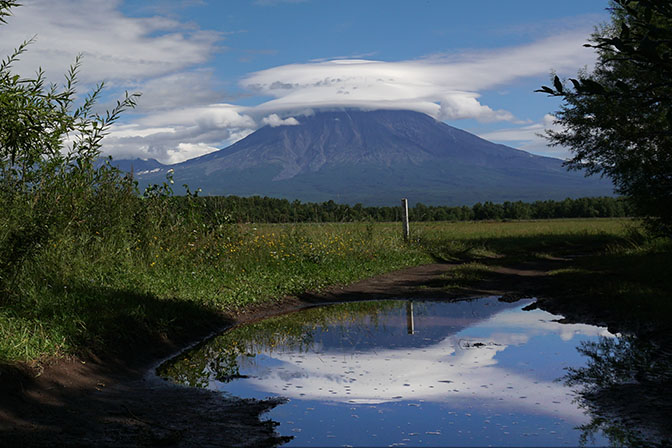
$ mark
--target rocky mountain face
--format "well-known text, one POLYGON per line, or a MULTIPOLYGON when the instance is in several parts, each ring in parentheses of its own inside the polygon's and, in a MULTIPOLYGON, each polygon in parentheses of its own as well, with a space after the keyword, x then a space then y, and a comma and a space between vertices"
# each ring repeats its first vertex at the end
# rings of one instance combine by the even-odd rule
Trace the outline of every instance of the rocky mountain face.
MULTIPOLYGON (((171 166, 159 165, 152 161, 141 169, 134 167, 134 172, 141 185, 162 182, 167 168, 174 168, 175 184, 188 183, 191 189, 202 188, 204 195, 262 195, 309 201, 359 202, 368 205, 396 205, 401 197, 426 204, 463 205, 481 201, 560 199, 571 197, 612 195, 612 185, 605 180, 584 177, 582 173, 567 172, 559 159, 538 156, 519 150, 490 142, 436 120, 424 114, 410 111, 351 111, 319 112, 309 116, 297 117, 299 124, 274 127, 266 126, 227 148, 171 166)), ((128 161, 119 161, 120 165, 129 165, 128 161)))

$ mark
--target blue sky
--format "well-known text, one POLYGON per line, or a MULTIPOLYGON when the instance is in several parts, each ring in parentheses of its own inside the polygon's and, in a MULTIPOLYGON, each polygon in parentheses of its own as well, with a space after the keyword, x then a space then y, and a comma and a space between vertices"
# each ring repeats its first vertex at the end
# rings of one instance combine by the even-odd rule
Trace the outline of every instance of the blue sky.
POLYGON ((367 109, 388 108, 417 110, 488 139, 537 153, 565 157, 565 150, 547 148, 543 139, 534 135, 553 125, 550 113, 557 109, 558 102, 532 90, 548 83, 551 69, 563 76, 574 76, 580 68, 593 65, 593 50, 581 47, 595 26, 608 20, 607 0, 548 2, 531 1, 345 0, 148 0, 26 0, 6 25, 0 28, 0 51, 4 56, 23 40, 37 33, 37 41, 16 68, 28 74, 41 65, 56 82, 78 52, 85 56, 81 77, 84 90, 97 81, 106 80, 108 101, 127 90, 143 92, 137 111, 127 114, 106 140, 104 150, 116 157, 153 157, 165 162, 176 162, 227 146, 264 125, 289 125, 300 123, 302 115, 324 108, 358 107, 367 109))

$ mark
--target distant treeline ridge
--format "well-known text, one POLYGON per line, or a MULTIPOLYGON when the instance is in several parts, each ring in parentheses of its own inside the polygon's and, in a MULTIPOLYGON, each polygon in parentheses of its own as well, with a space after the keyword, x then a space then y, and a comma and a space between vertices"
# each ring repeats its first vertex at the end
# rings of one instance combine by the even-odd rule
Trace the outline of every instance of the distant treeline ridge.
MULTIPOLYGON (((205 215, 227 216, 231 221, 238 222, 283 223, 306 222, 344 222, 367 221, 384 222, 401 220, 401 207, 380 206, 376 207, 366 207, 361 204, 351 205, 337 203, 331 200, 323 203, 306 203, 284 199, 257 196, 249 197, 227 196, 187 197, 174 197, 179 204, 194 200, 205 215)), ((627 199, 608 197, 593 197, 589 198, 567 199, 560 201, 548 200, 529 203, 523 201, 498 203, 489 202, 479 203, 472 206, 429 206, 419 203, 409 209, 409 220, 414 221, 449 221, 494 220, 543 219, 562 218, 627 217, 633 216, 633 210, 627 199)))

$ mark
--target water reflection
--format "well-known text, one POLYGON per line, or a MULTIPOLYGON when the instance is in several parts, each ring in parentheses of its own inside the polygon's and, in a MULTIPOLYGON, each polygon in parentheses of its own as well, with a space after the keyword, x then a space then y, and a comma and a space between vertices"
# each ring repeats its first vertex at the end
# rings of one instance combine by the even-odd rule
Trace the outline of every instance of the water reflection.
MULTIPOLYGON (((564 368, 580 366, 584 363, 574 347, 583 342, 614 339, 605 329, 587 325, 560 324, 554 316, 540 310, 522 311, 531 301, 508 303, 490 298, 455 303, 391 301, 351 303, 318 308, 236 328, 163 367, 160 374, 187 384, 215 389, 238 396, 260 398, 284 395, 290 402, 273 410, 269 417, 281 423, 279 430, 282 434, 293 434, 297 445, 383 444, 434 445, 576 445, 580 434, 574 428, 578 425, 589 425, 590 421, 578 408, 568 388, 554 380, 563 375, 564 368)), ((594 443, 604 444, 599 434, 594 443)))
POLYGON ((589 411, 591 421, 583 426, 582 442, 589 440, 599 433, 606 434, 613 446, 644 447, 672 445, 672 431, 670 422, 672 414, 672 353, 668 334, 665 342, 657 337, 639 338, 633 334, 617 338, 601 338, 597 341, 584 341, 578 349, 588 360, 586 367, 570 368, 564 379, 566 385, 577 388, 580 405, 589 411))

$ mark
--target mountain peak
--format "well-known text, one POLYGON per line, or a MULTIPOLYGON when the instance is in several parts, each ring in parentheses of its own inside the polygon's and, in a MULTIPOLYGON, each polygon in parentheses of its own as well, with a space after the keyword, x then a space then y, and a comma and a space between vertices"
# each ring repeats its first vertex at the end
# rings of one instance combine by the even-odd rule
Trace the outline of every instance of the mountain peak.
POLYGON ((450 126, 422 113, 402 110, 386 110, 366 111, 346 109, 338 111, 320 111, 310 115, 295 117, 299 124, 274 126, 267 125, 227 148, 175 165, 175 180, 202 189, 207 194, 265 195, 315 201, 332 200, 380 205, 396 203, 399 197, 409 196, 416 202, 458 205, 482 201, 557 199, 580 196, 607 195, 611 193, 611 185, 604 181, 584 178, 581 173, 567 173, 559 159, 543 157, 487 141, 465 131, 450 126))

